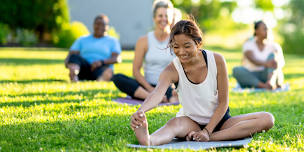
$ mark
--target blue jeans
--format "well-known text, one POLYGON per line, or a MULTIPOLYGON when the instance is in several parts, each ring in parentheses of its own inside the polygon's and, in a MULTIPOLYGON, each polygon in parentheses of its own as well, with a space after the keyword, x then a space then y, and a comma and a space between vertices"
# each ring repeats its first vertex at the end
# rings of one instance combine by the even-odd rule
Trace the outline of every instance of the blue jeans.
MULTIPOLYGON (((250 88, 254 87, 257 88, 260 82, 265 83, 269 80, 268 79, 269 74, 273 73, 272 78, 274 82, 272 83, 277 83, 283 81, 283 74, 281 70, 281 69, 266 68, 266 67, 261 71, 254 71, 252 72, 242 66, 238 66, 233 68, 233 75, 242 88, 250 88)), ((267 59, 267 61, 275 59, 274 58, 274 54, 270 54, 267 59)))

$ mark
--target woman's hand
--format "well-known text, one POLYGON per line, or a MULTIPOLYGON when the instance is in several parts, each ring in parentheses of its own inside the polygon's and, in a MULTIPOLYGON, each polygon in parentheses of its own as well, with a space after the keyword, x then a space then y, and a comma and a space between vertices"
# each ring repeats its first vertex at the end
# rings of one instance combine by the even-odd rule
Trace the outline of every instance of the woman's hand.
POLYGON ((191 140, 199 142, 208 142, 210 139, 210 137, 207 130, 205 129, 204 129, 200 131, 192 131, 186 136, 186 140, 189 141, 191 140))
POLYGON ((144 123, 146 123, 146 118, 145 114, 142 110, 138 110, 138 111, 134 113, 131 117, 131 126, 132 130, 133 130, 142 126, 143 126, 144 123))

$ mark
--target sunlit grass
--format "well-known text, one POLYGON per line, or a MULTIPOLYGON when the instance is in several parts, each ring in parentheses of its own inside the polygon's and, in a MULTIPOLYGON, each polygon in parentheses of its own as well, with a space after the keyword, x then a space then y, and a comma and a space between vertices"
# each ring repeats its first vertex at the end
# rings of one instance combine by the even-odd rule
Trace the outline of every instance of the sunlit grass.
MULTIPOLYGON (((135 137, 129 126, 129 117, 139 107, 117 104, 111 100, 125 95, 115 88, 113 82, 96 82, 92 81, 75 83, 70 83, 68 79, 68 72, 63 65, 63 61, 67 53, 67 50, 47 48, 0 48, 0 151, 136 151, 125 146, 129 143, 136 143, 135 137)), ((298 56, 286 55, 286 66, 284 70, 286 81, 291 85, 291 91, 279 93, 230 93, 230 106, 232 116, 249 112, 266 111, 273 113, 276 119, 276 124, 269 132, 254 135, 253 140, 247 147, 238 149, 227 148, 210 150, 213 151, 304 151, 304 145, 304 87, 304 66, 303 57, 298 56)), ((166 123, 170 118, 174 117, 180 106, 159 107, 147 113, 151 133, 166 123)), ((207 49, 219 52, 225 56, 229 74, 230 90, 237 83, 231 76, 232 68, 241 64, 241 48, 223 48, 210 45, 207 49)), ((122 73, 131 76, 133 53, 124 51, 122 55, 123 63, 115 65, 115 73, 122 73)))

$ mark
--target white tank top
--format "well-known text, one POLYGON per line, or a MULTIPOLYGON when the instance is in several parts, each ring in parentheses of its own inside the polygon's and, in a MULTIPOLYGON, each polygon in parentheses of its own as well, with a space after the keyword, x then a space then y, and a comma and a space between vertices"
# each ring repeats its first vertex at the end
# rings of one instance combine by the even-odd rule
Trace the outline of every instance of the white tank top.
POLYGON ((170 53, 170 49, 168 47, 169 38, 168 38, 164 41, 160 42, 155 38, 154 31, 148 33, 147 38, 148 36, 148 49, 145 55, 144 60, 144 77, 148 83, 156 85, 158 81, 159 77, 161 73, 172 61, 175 57, 176 56, 170 53))
POLYGON ((202 125, 208 124, 218 104, 217 77, 217 69, 215 60, 214 56, 212 52, 206 50, 208 66, 208 72, 206 77, 204 81, 198 84, 195 84, 189 81, 177 56, 173 61, 175 67, 178 73, 179 78, 177 90, 179 101, 181 103, 182 107, 175 117, 187 116, 198 123, 202 125))

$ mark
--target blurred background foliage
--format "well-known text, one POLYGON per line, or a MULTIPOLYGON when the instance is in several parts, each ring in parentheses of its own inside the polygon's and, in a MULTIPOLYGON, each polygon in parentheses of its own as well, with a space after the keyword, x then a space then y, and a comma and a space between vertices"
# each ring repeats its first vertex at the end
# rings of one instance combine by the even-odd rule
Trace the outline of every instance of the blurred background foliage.
MULTIPOLYGON (((272 29, 274 35, 274 39, 282 45, 285 53, 304 54, 304 45, 301 44, 304 42, 304 1, 302 0, 212 0, 172 0, 175 7, 181 10, 184 16, 191 13, 195 18, 206 36, 206 43, 212 45, 212 42, 220 42, 225 46, 225 42, 228 46, 234 43, 238 47, 247 39, 252 36, 253 30, 253 22, 262 19, 271 24, 267 25, 272 29), (225 41, 220 40, 225 38, 225 41)), ((68 6, 66 0, 31 0, 27 1, 21 0, 2 0, 0 7, 0 45, 4 45, 15 44, 25 46, 35 46, 38 44, 50 44, 59 47, 67 48, 72 44, 74 40, 81 36, 89 34, 87 28, 81 22, 70 22, 68 6)), ((116 32, 114 27, 110 27, 109 35, 119 38, 119 34, 116 32)))

